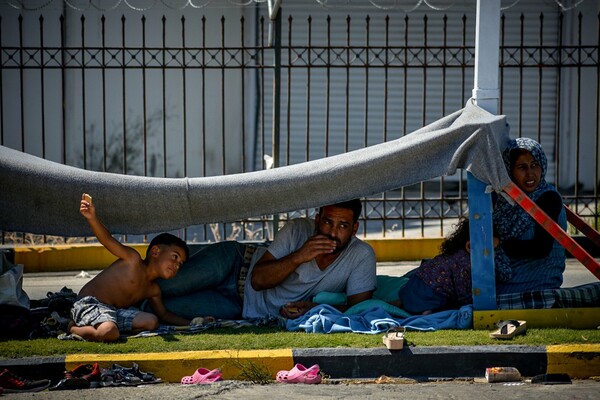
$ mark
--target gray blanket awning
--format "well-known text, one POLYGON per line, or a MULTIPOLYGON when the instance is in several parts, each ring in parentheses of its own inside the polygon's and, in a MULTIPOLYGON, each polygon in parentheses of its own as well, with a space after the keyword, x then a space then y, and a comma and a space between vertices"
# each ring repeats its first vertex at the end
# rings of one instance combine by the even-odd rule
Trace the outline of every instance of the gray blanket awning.
POLYGON ((204 223, 229 222, 245 218, 309 208, 384 192, 444 175, 453 175, 459 167, 469 171, 476 177, 499 191, 510 182, 500 153, 507 143, 509 130, 505 117, 493 115, 469 102, 464 108, 399 139, 330 157, 275 169, 205 178, 155 178, 90 171, 60 164, 0 146, 0 230, 64 236, 88 236, 93 234, 86 221, 79 213, 79 202, 83 191, 92 194, 99 216, 113 234, 145 234, 173 230, 204 223))

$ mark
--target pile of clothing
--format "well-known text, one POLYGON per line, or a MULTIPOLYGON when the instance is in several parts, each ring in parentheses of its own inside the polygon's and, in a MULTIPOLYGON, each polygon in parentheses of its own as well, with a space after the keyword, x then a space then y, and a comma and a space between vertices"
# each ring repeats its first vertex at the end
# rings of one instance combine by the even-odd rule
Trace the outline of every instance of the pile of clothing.
POLYGON ((9 329, 0 330, 0 338, 13 339, 30 339, 56 337, 61 333, 66 332, 68 324, 70 320, 70 311, 77 296, 77 294, 67 287, 63 287, 59 292, 48 292, 46 298, 39 300, 30 300, 29 308, 8 304, 0 304, 0 325, 9 329))

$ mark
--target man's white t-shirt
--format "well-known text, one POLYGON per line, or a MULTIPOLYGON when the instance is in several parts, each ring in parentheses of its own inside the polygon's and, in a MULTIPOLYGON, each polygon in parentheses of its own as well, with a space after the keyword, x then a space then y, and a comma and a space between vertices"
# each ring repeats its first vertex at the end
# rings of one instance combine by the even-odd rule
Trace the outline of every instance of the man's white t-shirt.
POLYGON ((268 248, 261 251, 257 250, 253 257, 245 284, 243 311, 243 318, 256 318, 268 316, 278 316, 280 308, 287 303, 297 301, 310 301, 314 295, 324 291, 331 292, 344 293, 349 296, 368 291, 376 290, 376 261, 375 254, 370 245, 353 236, 347 247, 341 253, 336 260, 323 271, 319 268, 315 260, 302 264, 278 286, 260 291, 253 290, 251 283, 251 276, 255 264, 265 251, 269 251, 277 260, 299 249, 315 232, 315 220, 302 218, 290 221, 279 231, 274 240, 268 248))

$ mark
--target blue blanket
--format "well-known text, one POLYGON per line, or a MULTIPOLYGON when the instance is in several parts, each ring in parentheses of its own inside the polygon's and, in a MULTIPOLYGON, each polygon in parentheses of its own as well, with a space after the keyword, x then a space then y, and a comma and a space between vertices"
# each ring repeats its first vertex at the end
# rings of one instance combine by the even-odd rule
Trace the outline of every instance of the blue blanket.
POLYGON ((420 315, 403 318, 393 317, 382 308, 376 307, 354 314, 345 314, 328 305, 320 305, 313 308, 303 316, 293 320, 286 320, 286 329, 290 331, 299 331, 303 330, 308 333, 328 333, 349 332, 371 334, 384 332, 393 327, 404 327, 408 330, 429 331, 444 329, 472 329, 473 305, 467 305, 457 310, 449 310, 426 315, 420 315))

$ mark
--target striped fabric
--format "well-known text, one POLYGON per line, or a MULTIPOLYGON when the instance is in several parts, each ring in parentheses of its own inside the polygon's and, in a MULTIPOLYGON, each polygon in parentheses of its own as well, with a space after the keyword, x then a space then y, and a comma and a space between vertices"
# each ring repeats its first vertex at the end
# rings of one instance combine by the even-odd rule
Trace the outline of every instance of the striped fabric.
POLYGON ((498 309, 531 309, 554 308, 600 307, 600 282, 595 282, 575 287, 524 292, 522 293, 503 294, 497 296, 497 303, 498 309))

